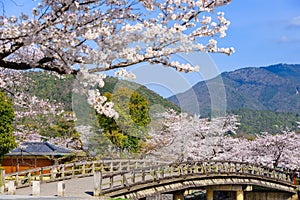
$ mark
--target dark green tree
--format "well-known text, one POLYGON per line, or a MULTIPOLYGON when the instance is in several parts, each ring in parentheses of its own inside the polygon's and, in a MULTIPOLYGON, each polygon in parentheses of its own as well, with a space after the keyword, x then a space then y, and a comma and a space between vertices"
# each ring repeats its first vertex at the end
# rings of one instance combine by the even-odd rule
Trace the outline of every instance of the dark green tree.
POLYGON ((148 108, 149 102, 142 96, 136 92, 130 89, 124 87, 120 87, 112 94, 108 92, 104 94, 108 99, 114 103, 114 109, 118 112, 119 116, 118 118, 110 118, 103 115, 98 115, 99 126, 103 129, 104 133, 115 146, 120 150, 127 150, 133 153, 138 152, 148 132, 148 127, 150 120, 148 113, 148 108))
POLYGON ((4 155, 17 146, 17 144, 13 135, 13 123, 15 115, 14 114, 13 104, 10 98, 6 97, 4 93, 0 91, 0 164, 2 160, 4 155))

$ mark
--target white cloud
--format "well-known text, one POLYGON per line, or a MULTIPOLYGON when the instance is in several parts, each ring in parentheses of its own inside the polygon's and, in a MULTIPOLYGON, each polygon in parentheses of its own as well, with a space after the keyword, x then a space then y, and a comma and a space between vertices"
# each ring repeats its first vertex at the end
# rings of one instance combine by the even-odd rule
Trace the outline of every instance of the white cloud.
POLYGON ((292 37, 284 35, 281 36, 281 37, 276 40, 274 40, 278 43, 294 43, 292 44, 298 43, 296 44, 300 43, 300 38, 296 37, 292 37))
POLYGON ((290 25, 295 26, 299 26, 300 28, 300 16, 296 16, 298 17, 294 17, 290 22, 290 25))
POLYGON ((287 36, 283 35, 285 36, 281 36, 278 41, 282 43, 290 42, 290 40, 287 36))

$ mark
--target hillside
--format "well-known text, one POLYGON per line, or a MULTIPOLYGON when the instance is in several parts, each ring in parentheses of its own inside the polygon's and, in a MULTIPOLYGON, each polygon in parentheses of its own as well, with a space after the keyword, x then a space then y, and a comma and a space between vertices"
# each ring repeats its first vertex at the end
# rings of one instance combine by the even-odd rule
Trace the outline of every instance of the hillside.
MULTIPOLYGON (((298 88, 300 85, 300 65, 295 65, 279 64, 274 66, 255 68, 245 68, 230 72, 226 72, 211 80, 199 82, 186 92, 167 98, 171 101, 178 104, 179 102, 187 107, 193 107, 195 103, 188 98, 191 93, 195 93, 200 107, 200 115, 207 115, 210 113, 211 103, 211 96, 209 93, 208 86, 213 89, 218 88, 224 88, 226 93, 226 99, 221 102, 226 102, 227 110, 234 110, 243 108, 247 108, 257 110, 267 110, 279 112, 289 112, 298 113, 300 109, 300 94, 298 94, 298 88), (223 81, 223 85, 221 84, 220 79, 223 81)), ((219 94, 213 94, 216 99, 219 94)))
MULTIPOLYGON (((278 64, 273 66, 254 68, 255 67, 244 68, 231 72, 225 72, 210 80, 200 82, 195 85, 189 90, 185 92, 169 98, 168 99, 176 104, 183 106, 192 114, 195 110, 195 105, 199 105, 200 115, 204 117, 210 115, 212 108, 211 104, 212 100, 216 100, 220 104, 224 104, 224 107, 220 106, 222 109, 241 115, 245 119, 250 119, 244 122, 244 126, 248 128, 242 127, 244 133, 257 131, 257 129, 249 127, 262 127, 264 123, 267 130, 275 131, 280 129, 269 128, 272 126, 284 128, 288 127, 294 129, 298 126, 294 123, 288 122, 284 120, 284 116, 295 120, 299 120, 300 104, 300 96, 299 92, 300 80, 300 65, 278 64), (255 125, 254 121, 258 122, 261 115, 270 124, 261 122, 260 125, 255 125), (190 99, 191 94, 197 95, 197 102, 190 99), (226 94, 222 97, 222 92, 217 92, 223 88, 226 94), (280 121, 285 121, 284 124, 280 121), (259 115, 256 111, 259 111, 259 115), (279 113, 281 113, 279 118, 279 113)), ((266 131, 260 128, 259 131, 266 131)))
POLYGON ((264 132, 273 134, 277 134, 283 131, 294 131, 299 132, 298 123, 296 123, 300 121, 300 117, 298 114, 286 112, 279 112, 264 110, 239 109, 237 110, 233 110, 229 112, 239 116, 240 121, 240 125, 237 131, 238 135, 245 135, 260 134, 264 132))
MULTIPOLYGON (((74 101, 74 95, 73 90, 75 86, 74 81, 75 80, 73 76, 68 76, 65 78, 61 79, 55 76, 51 76, 51 75, 39 72, 31 72, 26 74, 34 81, 35 87, 30 88, 28 92, 39 97, 43 99, 48 99, 59 103, 63 103, 67 111, 72 111, 72 97, 74 101)), ((131 88, 135 90, 139 93, 150 102, 150 107, 154 108, 158 106, 166 108, 171 108, 179 111, 179 108, 174 104, 165 99, 156 93, 139 84, 127 81, 121 81, 116 78, 112 77, 105 78, 105 84, 104 88, 100 88, 100 93, 108 92, 112 93, 117 86, 122 86, 131 88)))

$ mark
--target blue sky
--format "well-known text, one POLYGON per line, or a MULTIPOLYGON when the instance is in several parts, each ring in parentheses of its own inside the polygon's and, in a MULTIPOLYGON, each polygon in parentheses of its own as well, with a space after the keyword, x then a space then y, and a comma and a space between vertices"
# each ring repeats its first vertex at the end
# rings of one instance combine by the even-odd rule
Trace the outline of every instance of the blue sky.
MULTIPOLYGON (((187 60, 193 64, 198 64, 201 72, 187 75, 171 71, 167 71, 161 68, 161 77, 158 70, 148 71, 144 73, 143 67, 148 67, 144 65, 133 68, 133 72, 140 73, 137 82, 145 85, 158 92, 165 97, 181 92, 201 80, 213 77, 224 71, 231 71, 245 67, 255 67, 266 66, 279 63, 300 64, 300 0, 232 0, 231 3, 217 10, 225 12, 225 17, 231 21, 227 36, 219 41, 220 46, 234 47, 237 52, 230 56, 218 54, 182 56, 187 60), (173 79, 178 81, 174 83, 173 79)), ((25 12, 31 11, 32 5, 31 0, 14 0, 19 6, 14 5, 11 0, 2 0, 5 7, 5 13, 8 15, 12 14, 16 15, 22 11, 25 12)))
POLYGON ((230 71, 237 68, 253 66, 265 66, 278 63, 300 63, 300 0, 233 0, 230 4, 221 8, 225 12, 225 16, 231 21, 231 25, 227 33, 227 37, 220 41, 220 44, 231 45, 236 49, 236 53, 229 57, 221 55, 211 55, 221 72, 222 71, 230 71))
MULTIPOLYGON (((300 0, 232 0, 230 4, 222 7, 218 10, 224 11, 226 18, 230 20, 231 24, 225 38, 219 41, 219 44, 225 46, 232 46, 236 49, 236 53, 229 57, 225 55, 210 55, 213 59, 221 71, 230 71, 238 68, 252 66, 264 66, 277 63, 300 63, 300 0)), ((31 12, 32 4, 31 0, 15 0, 13 1, 21 6, 15 6, 12 0, 3 0, 6 15, 13 14, 17 15, 20 11, 31 12)))

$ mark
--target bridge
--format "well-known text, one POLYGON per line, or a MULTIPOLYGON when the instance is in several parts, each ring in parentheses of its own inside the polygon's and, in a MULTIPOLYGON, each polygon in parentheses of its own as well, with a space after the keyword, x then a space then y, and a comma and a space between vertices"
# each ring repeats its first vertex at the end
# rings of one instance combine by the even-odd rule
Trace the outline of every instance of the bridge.
POLYGON ((265 192, 270 193, 275 193, 282 196, 277 199, 298 199, 297 194, 297 189, 292 180, 290 171, 285 171, 247 163, 222 161, 200 161, 173 163, 161 162, 145 160, 101 160, 103 161, 85 162, 80 162, 34 169, 5 175, 5 179, 6 185, 13 184, 16 189, 32 185, 36 183, 46 184, 52 182, 71 180, 75 178, 83 179, 87 177, 92 177, 93 196, 112 197, 120 197, 132 199, 145 199, 164 194, 168 194, 172 195, 173 199, 183 199, 185 193, 189 191, 205 191, 207 200, 212 200, 214 191, 232 191, 236 193, 236 200, 252 199, 257 192, 257 188, 261 189, 265 192))

